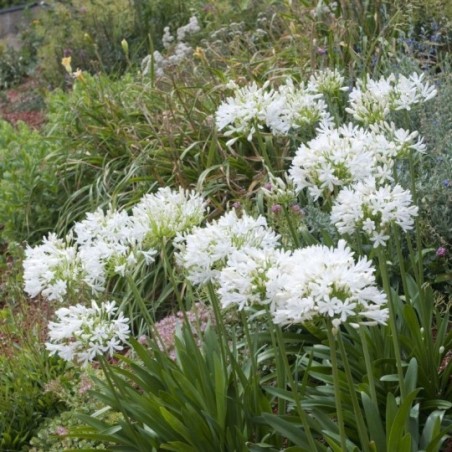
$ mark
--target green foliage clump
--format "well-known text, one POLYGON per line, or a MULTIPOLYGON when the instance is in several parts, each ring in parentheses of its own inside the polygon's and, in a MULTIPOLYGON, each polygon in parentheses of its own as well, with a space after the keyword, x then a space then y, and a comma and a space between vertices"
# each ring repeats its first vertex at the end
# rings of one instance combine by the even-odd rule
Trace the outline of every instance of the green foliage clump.
POLYGON ((21 53, 22 52, 17 51, 10 47, 5 48, 0 45, 0 89, 6 89, 22 81, 28 73, 28 62, 21 53))
MULTIPOLYGON (((82 373, 78 370, 72 369, 48 385, 48 391, 57 397, 60 401, 64 403, 65 410, 58 413, 55 416, 46 418, 29 443, 31 447, 31 452, 57 452, 70 449, 72 450, 85 449, 106 450, 105 443, 92 440, 81 440, 68 436, 69 430, 79 427, 82 423, 80 414, 89 415, 99 410, 104 406, 91 396, 91 390, 93 386, 92 377, 95 373, 99 379, 101 376, 99 371, 88 370, 86 373, 82 373)), ((99 416, 102 420, 111 422, 115 421, 118 416, 114 413, 108 411, 99 416)))
MULTIPOLYGON (((17 320, 21 317, 17 312, 13 313, 10 307, 5 307, 0 312, 1 345, 0 350, 0 450, 23 450, 35 431, 46 418, 54 415, 63 407, 56 396, 46 391, 46 384, 63 372, 64 363, 55 358, 51 359, 37 340, 40 333, 37 327, 17 320), (29 329, 25 333, 23 328, 29 329)), ((23 317, 31 321, 30 312, 23 317)))
POLYGON ((229 365, 225 359, 222 339, 209 327, 203 336, 201 346, 197 343, 188 327, 184 327, 176 341, 176 360, 174 361, 154 343, 149 350, 134 341, 135 360, 122 358, 125 366, 110 366, 106 371, 107 381, 99 382, 93 396, 124 416, 114 426, 89 416, 82 417, 93 428, 81 428, 77 430, 76 436, 108 441, 131 450, 165 450, 204 451, 213 448, 220 451, 247 451, 246 441, 262 437, 271 430, 256 424, 255 417, 262 413, 271 411, 270 403, 255 382, 256 378, 248 364, 240 364, 236 351, 231 353, 229 365))
POLYGON ((4 121, 0 121, 0 202, 2 206, 0 214, 0 223, 3 229, 2 234, 3 239, 9 241, 19 241, 27 240, 31 242, 38 240, 49 230, 53 229, 58 214, 60 190, 57 174, 53 165, 48 159, 50 144, 40 133, 31 129, 23 123, 19 123, 17 128, 4 121))

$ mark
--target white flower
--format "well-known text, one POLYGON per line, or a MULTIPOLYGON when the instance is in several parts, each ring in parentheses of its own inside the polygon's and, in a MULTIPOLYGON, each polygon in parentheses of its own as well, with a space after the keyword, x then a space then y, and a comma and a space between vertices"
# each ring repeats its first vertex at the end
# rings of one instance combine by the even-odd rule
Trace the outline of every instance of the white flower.
POLYGON ((310 92, 333 96, 338 96, 341 91, 348 91, 348 86, 344 86, 345 79, 337 69, 332 70, 328 68, 321 71, 315 72, 309 79, 307 88, 310 92))
POLYGON ((385 323, 388 316, 388 310, 384 307, 386 300, 384 293, 380 292, 375 284, 374 270, 370 261, 363 257, 355 263, 351 250, 346 246, 345 241, 341 240, 336 248, 330 248, 320 245, 312 246, 294 251, 292 255, 281 254, 278 264, 269 269, 267 276, 267 296, 273 307, 272 311, 274 322, 278 324, 299 324, 320 317, 324 317, 332 321, 335 326, 348 322, 352 324, 367 323, 385 323))
POLYGON ((147 248, 165 240, 174 238, 179 233, 185 232, 198 225, 203 221, 206 208, 206 203, 202 196, 195 192, 182 189, 173 190, 168 187, 164 187, 159 189, 156 193, 143 196, 139 202, 133 207, 132 214, 132 235, 145 252, 147 248))
POLYGON ((260 215, 257 219, 244 214, 240 219, 234 211, 230 211, 218 220, 211 223, 206 226, 193 229, 191 233, 178 236, 173 243, 177 249, 176 260, 178 264, 185 269, 189 281, 194 284, 204 284, 210 281, 216 281, 220 271, 226 263, 229 256, 236 250, 251 248, 263 249, 276 248, 279 244, 279 236, 267 226, 266 219, 260 215))
POLYGON ((217 128, 221 131, 226 129, 225 136, 245 137, 250 141, 257 130, 262 129, 265 124, 267 109, 273 98, 274 94, 272 90, 266 91, 268 83, 264 84, 260 89, 254 81, 253 83, 245 87, 236 89, 233 97, 228 97, 225 101, 221 103, 216 112, 215 117, 217 128))
POLYGON ((387 78, 382 77, 378 81, 370 79, 369 75, 366 80, 359 80, 356 87, 351 91, 349 99, 349 106, 346 110, 358 120, 366 124, 375 124, 384 122, 391 111, 402 110, 410 110, 412 106, 429 100, 437 94, 436 89, 427 82, 423 82, 424 74, 418 75, 413 73, 408 77, 401 75, 397 78, 393 73, 387 78))
POLYGON ((111 209, 104 213, 102 209, 98 209, 93 213, 88 213, 85 220, 75 224, 73 228, 79 248, 79 255, 85 272, 84 281, 95 292, 103 290, 108 277, 117 274, 124 276, 138 262, 135 255, 139 240, 135 233, 133 219, 124 211, 119 211, 111 209))
POLYGON ((307 90, 302 83, 296 87, 290 78, 285 84, 279 87, 278 91, 274 93, 273 98, 266 108, 266 123, 274 135, 286 135, 292 130, 314 127, 320 123, 329 124, 333 122, 327 110, 327 104, 323 101, 321 94, 315 94, 307 90))
POLYGON ((311 196, 315 199, 323 195, 327 197, 338 189, 372 177, 383 179, 390 178, 390 170, 392 166, 393 145, 383 136, 362 129, 351 125, 347 125, 336 129, 328 129, 306 144, 302 144, 295 154, 289 174, 296 188, 300 191, 307 187, 311 196))
POLYGON ((238 250, 233 250, 228 258, 226 266, 221 271, 218 278, 219 286, 217 290, 222 306, 225 309, 231 306, 236 306, 239 310, 249 306, 261 306, 269 303, 269 301, 266 296, 266 284, 268 270, 277 263, 280 251, 273 248, 259 248, 248 247, 238 250))
POLYGON ((63 359, 69 361, 75 361, 85 366, 99 355, 107 354, 111 357, 114 352, 123 349, 122 343, 126 342, 129 335, 128 319, 123 317, 122 313, 114 320, 114 316, 117 309, 114 302, 108 302, 98 306, 94 300, 90 308, 78 304, 67 308, 62 308, 56 311, 57 321, 49 323, 49 330, 48 334, 49 340, 46 344, 46 348, 53 354, 59 355, 63 359))
POLYGON ((398 224, 405 232, 413 228, 414 218, 418 213, 418 207, 413 205, 411 193, 398 185, 392 187, 388 184, 378 188, 374 179, 370 179, 366 182, 359 182, 355 186, 344 188, 337 197, 331 212, 331 220, 341 234, 352 234, 356 231, 362 231, 370 237, 375 247, 385 244, 389 237, 391 224, 398 224))
POLYGON ((49 300, 62 301, 66 298, 68 291, 76 292, 82 289, 81 283, 85 275, 76 246, 70 244, 71 237, 60 239, 53 233, 43 239, 43 243, 33 248, 29 247, 25 250, 25 259, 23 264, 24 270, 24 290, 31 297, 35 297, 40 294, 49 300))

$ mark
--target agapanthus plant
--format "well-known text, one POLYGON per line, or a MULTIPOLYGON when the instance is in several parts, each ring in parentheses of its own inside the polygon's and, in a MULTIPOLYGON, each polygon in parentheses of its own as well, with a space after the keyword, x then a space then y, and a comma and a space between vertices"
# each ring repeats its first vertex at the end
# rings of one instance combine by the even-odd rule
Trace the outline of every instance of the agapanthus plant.
POLYGON ((321 197, 327 198, 336 193, 341 188, 372 177, 376 177, 381 180, 391 179, 393 162, 392 158, 394 151, 395 144, 388 141, 384 135, 373 133, 350 124, 336 129, 325 129, 315 138, 306 144, 302 144, 298 149, 293 159, 289 174, 296 188, 300 191, 306 188, 310 194, 315 200, 321 197))
POLYGON ((307 86, 308 90, 313 93, 319 93, 328 96, 335 97, 339 96, 341 92, 345 92, 349 90, 349 87, 345 85, 345 77, 336 69, 332 70, 332 69, 327 68, 323 70, 315 72, 309 79, 307 86))
POLYGON ((266 124, 274 135, 286 135, 291 131, 306 128, 310 130, 321 123, 326 127, 332 123, 332 119, 328 111, 327 106, 322 98, 322 94, 310 92, 302 83, 296 84, 290 79, 275 92, 271 101, 267 106, 266 113, 266 124))
POLYGON ((364 182, 360 182, 353 186, 344 188, 337 197, 331 211, 331 220, 341 234, 351 234, 358 232, 366 234, 373 243, 374 247, 385 245, 390 236, 391 225, 398 225, 405 232, 413 229, 414 219, 418 213, 418 207, 412 204, 412 196, 409 190, 405 190, 399 185, 392 186, 388 184, 379 187, 374 178, 364 182))
POLYGON ((123 345, 129 337, 129 330, 128 319, 121 313, 115 318, 117 308, 114 302, 106 302, 99 305, 93 300, 90 308, 79 304, 66 308, 62 308, 56 311, 57 321, 49 323, 49 330, 48 334, 49 340, 46 344, 47 350, 67 361, 73 361, 84 366, 93 361, 97 356, 102 355, 112 356, 115 352, 123 349, 123 345))
POLYGON ((279 236, 267 226, 266 219, 261 216, 254 218, 246 214, 238 217, 236 211, 230 211, 218 220, 211 223, 204 227, 197 227, 187 234, 178 236, 175 241, 175 246, 178 250, 176 260, 181 267, 185 269, 189 281, 195 285, 208 283, 217 280, 220 271, 225 265, 229 256, 236 250, 251 248, 263 249, 276 248, 279 243, 279 236))
POLYGON ((345 240, 340 240, 336 248, 331 248, 321 245, 317 245, 297 250, 290 254, 281 254, 278 264, 267 270, 266 296, 272 306, 271 310, 274 322, 281 325, 302 324, 320 317, 329 320, 336 328, 343 323, 348 323, 354 326, 358 324, 385 324, 388 317, 385 294, 377 288, 372 263, 365 257, 361 257, 356 263, 352 252, 347 246, 345 240))
POLYGON ((273 99, 274 95, 274 90, 267 90, 269 83, 265 83, 261 88, 254 82, 241 88, 234 84, 235 92, 233 97, 228 97, 225 101, 221 103, 216 112, 215 117, 217 127, 220 131, 225 130, 225 136, 235 136, 228 142, 231 146, 239 137, 245 137, 249 142, 258 129, 264 129, 268 106, 269 106, 273 99))
POLYGON ((378 80, 373 80, 368 76, 363 80, 358 80, 357 85, 351 92, 349 98, 349 106, 346 110, 357 120, 365 124, 372 124, 384 122, 391 112, 401 110, 409 110, 415 105, 432 99, 437 93, 436 89, 427 82, 423 82, 424 74, 419 75, 414 73, 407 77, 402 75, 398 76, 392 74, 386 78, 382 77, 378 80))
POLYGON ((251 306, 257 309, 269 304, 269 300, 266 295, 267 272, 277 264, 284 254, 284 252, 273 248, 256 248, 248 247, 243 249, 233 251, 228 258, 227 265, 219 272, 217 293, 223 309, 231 307, 235 307, 240 310, 251 306))
POLYGON ((70 235, 64 239, 60 239, 53 232, 43 239, 43 243, 33 248, 28 246, 25 252, 25 259, 23 264, 24 270, 24 290, 31 297, 35 297, 40 294, 49 300, 62 302, 70 292, 77 292, 87 275, 84 269, 76 246, 72 245, 70 235))
POLYGON ((188 231, 195 226, 199 225, 204 219, 206 208, 206 203, 203 197, 195 191, 185 190, 181 188, 177 190, 173 190, 168 187, 158 189, 157 193, 145 195, 132 209, 132 233, 143 250, 168 240, 173 239, 177 234, 188 231))

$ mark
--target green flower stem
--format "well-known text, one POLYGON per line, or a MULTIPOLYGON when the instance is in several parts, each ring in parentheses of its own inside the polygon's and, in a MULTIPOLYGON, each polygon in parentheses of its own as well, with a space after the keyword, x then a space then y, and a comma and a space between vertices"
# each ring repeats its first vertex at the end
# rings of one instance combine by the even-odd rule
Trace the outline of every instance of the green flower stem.
POLYGON ((327 322, 326 327, 330 351, 330 356, 332 367, 334 388, 335 392, 336 413, 341 443, 341 447, 343 451, 347 451, 346 438, 345 428, 342 408, 341 397, 341 393, 339 377, 339 372, 337 363, 336 348, 335 338, 332 329, 331 323, 327 322))
POLYGON ((253 377, 257 377, 258 373, 258 370, 256 358, 255 342, 252 341, 248 323, 248 319, 244 311, 242 309, 240 312, 241 320, 244 330, 245 336, 250 354, 251 360, 251 364, 253 372, 253 377))
POLYGON ((279 347, 280 351, 280 355, 283 361, 283 365, 285 366, 285 375, 287 375, 289 382, 294 398, 298 414, 302 423, 304 430, 308 440, 309 446, 309 450, 313 452, 317 451, 318 449, 314 439, 309 425, 307 416, 305 411, 302 406, 301 398, 290 367, 288 360, 284 341, 281 329, 279 326, 275 326, 276 333, 279 347))
MULTIPOLYGON (((283 356, 283 352, 277 353, 278 349, 278 343, 275 332, 278 328, 273 322, 270 312, 267 310, 268 327, 270 334, 272 343, 272 347, 275 354, 276 377, 277 379, 277 387, 282 389, 286 389, 286 368, 284 364, 283 356)), ((285 400, 278 396, 278 413, 284 415, 286 414, 286 409, 287 405, 285 400)))
MULTIPOLYGON (((423 271, 423 266, 422 243, 419 224, 418 218, 416 216, 415 221, 415 230, 416 244, 418 256, 417 255, 418 273, 418 284, 421 288, 424 282, 423 271)), ((409 154, 409 162, 411 185, 411 191, 414 205, 418 205, 418 199, 415 182, 416 179, 414 159, 413 154, 413 150, 409 154)), ((422 292, 420 289, 420 295, 422 298, 422 292)))
POLYGON ((377 250, 381 277, 383 282, 383 286, 387 296, 390 315, 389 316, 389 325, 391 333, 395 355, 398 376, 402 402, 404 400, 406 395, 403 371, 400 348, 396 323, 396 314, 391 290, 385 256, 381 246, 377 250))
POLYGON ((397 226, 393 225, 392 231, 394 238, 393 242, 395 242, 399 265, 405 299, 408 304, 410 301, 406 274, 404 260, 401 248, 401 237, 397 226))
POLYGON ((291 236, 292 236, 293 242, 296 248, 300 248, 301 245, 299 235, 296 230, 293 223, 290 213, 287 207, 285 205, 283 209, 283 210, 289 229, 291 236))
POLYGON ((221 338, 220 342, 221 346, 220 349, 224 365, 225 375, 228 375, 227 368, 227 356, 229 356, 230 351, 228 348, 226 351, 226 345, 228 340, 228 336, 226 330, 223 320, 222 313, 221 313, 219 301, 212 282, 208 282, 206 285, 207 293, 211 304, 213 308, 216 324, 220 334, 221 338))
POLYGON ((160 336, 160 335, 155 325, 154 319, 151 316, 144 300, 140 293, 133 277, 129 275, 127 278, 127 283, 133 294, 135 299, 138 303, 141 312, 146 322, 149 333, 155 338, 157 343, 160 343, 160 348, 161 346, 163 351, 164 347, 164 343, 160 336))
POLYGON ((140 308, 142 314, 146 322, 149 329, 151 330, 154 324, 154 319, 150 316, 149 310, 144 301, 132 276, 128 275, 126 279, 129 286, 140 308))
POLYGON ((259 131, 257 131, 255 135, 257 139, 259 147, 260 148, 256 148, 253 144, 253 147, 257 156, 262 158, 265 165, 270 171, 272 174, 274 171, 272 163, 272 162, 268 154, 266 144, 263 139, 259 131), (261 153, 260 155, 259 151, 260 149, 261 153))
POLYGON ((182 295, 179 290, 177 281, 175 280, 173 268, 171 265, 169 256, 168 254, 167 245, 164 240, 161 244, 161 254, 163 262, 164 271, 170 282, 173 288, 173 291, 176 297, 180 310, 183 314, 185 320, 188 320, 186 316, 186 311, 182 295))
POLYGON ((359 333, 362 345, 364 356, 366 368, 367 375, 369 383, 369 390, 371 399, 378 408, 376 389, 372 366, 372 362, 370 358, 369 350, 367 342, 367 338, 364 330, 364 326, 359 327, 359 333))
POLYGON ((352 374, 351 371, 350 366, 345 348, 341 332, 339 331, 337 335, 338 342, 343 364, 352 404, 357 424, 358 432, 360 439, 363 452, 370 452, 369 443, 369 438, 368 438, 366 426, 364 422, 364 417, 357 398, 352 374))

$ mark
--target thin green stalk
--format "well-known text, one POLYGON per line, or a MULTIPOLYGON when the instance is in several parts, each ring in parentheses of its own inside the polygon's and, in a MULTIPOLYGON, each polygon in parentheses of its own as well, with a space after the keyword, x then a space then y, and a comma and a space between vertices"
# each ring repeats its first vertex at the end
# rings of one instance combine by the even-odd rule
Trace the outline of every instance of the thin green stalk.
POLYGON ((161 254, 163 262, 164 271, 169 280, 171 284, 179 306, 180 311, 183 313, 185 320, 187 320, 186 316, 185 307, 182 295, 178 289, 178 284, 174 276, 173 268, 170 264, 169 256, 167 250, 167 245, 165 241, 162 241, 161 246, 161 254))
POLYGON ((256 358, 255 342, 251 340, 251 335, 249 330, 248 319, 244 311, 241 309, 240 314, 242 323, 251 359, 251 363, 253 372, 253 377, 257 377, 258 373, 258 370, 256 358))
POLYGON ((223 320, 222 314, 220 309, 219 302, 212 283, 208 282, 206 286, 207 291, 210 302, 213 308, 216 324, 221 337, 220 343, 221 345, 220 349, 225 370, 225 375, 227 375, 227 358, 229 350, 227 352, 224 344, 227 344, 227 340, 228 336, 226 330, 223 320))
POLYGON ((283 209, 284 214, 286 218, 290 233, 292 237, 293 241, 294 244, 296 248, 300 248, 301 245, 299 235, 296 230, 293 223, 290 213, 286 205, 283 209))
POLYGON ((369 444, 369 440, 365 423, 364 422, 364 417, 362 412, 357 398, 350 366, 344 344, 341 332, 340 331, 337 335, 339 346, 347 382, 349 387, 349 391, 354 412, 362 448, 362 451, 366 452, 370 451, 369 444))
POLYGON ((395 242, 397 254, 401 276, 403 289, 405 297, 406 302, 409 304, 410 300, 408 288, 407 279, 405 268, 404 260, 400 243, 401 241, 400 232, 394 224, 392 230, 394 238, 393 242, 395 242))
POLYGON ((129 275, 126 279, 129 286, 132 291, 133 294, 135 299, 138 303, 143 316, 146 321, 148 328, 151 329, 154 324, 154 320, 151 316, 147 307, 139 291, 133 278, 129 275))
POLYGON ((262 156, 260 154, 258 149, 253 145, 253 147, 257 156, 262 157, 265 164, 272 174, 274 173, 272 162, 267 152, 267 150, 266 145, 259 132, 257 130, 256 135, 260 150, 261 150, 262 156))
POLYGON ((369 350, 367 342, 367 338, 363 326, 359 327, 359 333, 362 345, 365 362, 366 368, 366 372, 368 377, 369 385, 369 390, 371 399, 374 403, 377 408, 378 408, 376 389, 372 366, 372 362, 370 358, 369 350))
MULTIPOLYGON (((276 338, 275 331, 275 325, 272 320, 271 314, 267 310, 268 326, 269 331, 275 356, 276 373, 277 385, 278 388, 285 389, 286 385, 286 375, 285 368, 282 356, 281 357, 282 353, 277 353, 278 347, 278 342, 276 338)), ((278 413, 284 415, 286 414, 286 401, 282 398, 278 396, 278 413)))
MULTIPOLYGON (((424 282, 423 269, 422 241, 421 239, 419 223, 418 218, 415 218, 415 232, 417 252, 418 264, 418 271, 419 285, 421 288, 424 282)), ((412 150, 409 154, 409 162, 411 185, 411 191, 414 205, 417 205, 418 198, 416 188, 415 182, 416 178, 414 161, 413 153, 412 150)), ((419 296, 422 296, 421 290, 420 292, 419 296)))
POLYGON ((285 368, 285 374, 287 375, 289 382, 294 398, 298 414, 300 418, 306 435, 308 440, 309 446, 309 451, 314 452, 318 450, 309 425, 307 416, 305 411, 302 406, 301 398, 290 367, 288 360, 284 341, 281 329, 279 326, 275 326, 276 331, 277 335, 278 343, 280 350, 280 356, 282 357, 285 368))
POLYGON ((398 376, 402 402, 404 400, 406 395, 403 371, 400 348, 396 323, 396 315, 388 274, 385 256, 381 246, 377 250, 380 272, 382 279, 384 289, 388 298, 388 303, 390 315, 389 316, 389 325, 391 333, 395 355, 398 376))
POLYGON ((342 451, 347 451, 346 438, 345 428, 344 421, 341 399, 341 391, 339 379, 339 373, 337 361, 336 350, 335 338, 332 329, 331 323, 326 323, 326 328, 328 339, 330 351, 330 356, 332 367, 334 387, 335 393, 336 413, 339 430, 342 451))

